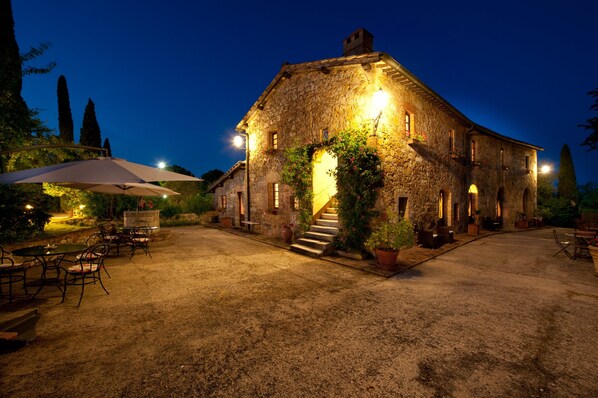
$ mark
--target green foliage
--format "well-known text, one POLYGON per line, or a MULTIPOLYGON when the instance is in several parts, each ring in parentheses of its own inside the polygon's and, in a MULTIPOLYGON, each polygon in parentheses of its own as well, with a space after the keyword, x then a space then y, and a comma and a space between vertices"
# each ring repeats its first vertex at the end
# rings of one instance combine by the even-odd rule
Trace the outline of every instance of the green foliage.
POLYGON ((69 188, 64 187, 56 184, 43 183, 43 187, 44 193, 53 197, 61 197, 61 209, 67 211, 65 210, 75 209, 80 205, 85 203, 86 196, 83 191, 75 189, 69 188))
POLYGON ((362 250, 366 239, 370 234, 371 230, 370 223, 376 213, 373 209, 378 195, 377 189, 383 187, 383 174, 381 170, 381 162, 376 150, 371 147, 367 146, 367 131, 362 129, 351 129, 341 132, 332 142, 330 148, 338 160, 337 169, 331 173, 336 178, 337 190, 338 212, 342 227, 337 237, 336 246, 348 250, 362 250))
POLYGON ((64 142, 69 143, 74 143, 74 126, 70 104, 69 94, 66 79, 63 75, 59 75, 57 86, 58 110, 58 115, 60 139, 64 142))
POLYGON ((41 187, 37 185, 27 184, 25 185, 0 185, 0 242, 7 243, 22 241, 41 233, 51 216, 43 210, 49 206, 49 197, 43 194, 41 187), (25 205, 30 205, 34 208, 28 211, 25 205))
POLYGON ((201 194, 199 193, 189 197, 183 204, 182 206, 184 213, 194 213, 198 215, 213 209, 213 194, 201 194))
MULTIPOLYGON (((587 124, 581 124, 578 126, 590 131, 588 136, 581 145, 588 146, 588 151, 593 150, 598 150, 598 117, 595 116, 587 120, 587 124)), ((598 87, 587 94, 594 98, 594 102, 591 106, 590 109, 598 113, 598 87)))
POLYGON ((299 203, 298 231, 305 232, 310 226, 312 219, 312 202, 313 198, 312 179, 313 169, 312 158, 314 151, 314 145, 307 145, 287 148, 284 153, 285 159, 281 174, 281 181, 285 184, 290 185, 299 203))
POLYGON ((112 157, 112 152, 110 142, 108 138, 107 137, 104 141, 103 147, 104 151, 104 156, 108 157, 112 157))
POLYGON ((558 197, 567 200, 577 202, 578 198, 576 178, 573 162, 570 150, 567 144, 564 144, 561 151, 559 172, 558 177, 558 197))
POLYGON ((598 184, 594 182, 590 182, 580 186, 578 190, 580 197, 579 205, 580 209, 587 210, 593 210, 598 211, 598 184))
POLYGON ((160 215, 167 218, 170 218, 182 213, 182 209, 180 206, 169 204, 166 205, 160 209, 160 215))
POLYGON ((575 227, 575 222, 579 215, 576 208, 571 201, 563 198, 556 197, 552 197, 545 202, 540 210, 546 224, 548 225, 562 227, 575 227))
POLYGON ((413 226, 409 221, 403 218, 399 219, 398 213, 390 208, 387 211, 388 220, 383 222, 374 230, 365 243, 365 247, 371 251, 377 249, 398 250, 402 248, 408 248, 414 246, 415 238, 413 226))
POLYGON ((101 147, 101 134, 99 125, 96 118, 95 105, 91 99, 89 99, 85 109, 82 124, 80 131, 80 144, 83 145, 95 147, 101 147))
POLYGON ((200 178, 205 180, 201 182, 201 188, 204 192, 223 175, 225 174, 223 170, 217 169, 212 169, 207 172, 203 174, 202 174, 200 178))

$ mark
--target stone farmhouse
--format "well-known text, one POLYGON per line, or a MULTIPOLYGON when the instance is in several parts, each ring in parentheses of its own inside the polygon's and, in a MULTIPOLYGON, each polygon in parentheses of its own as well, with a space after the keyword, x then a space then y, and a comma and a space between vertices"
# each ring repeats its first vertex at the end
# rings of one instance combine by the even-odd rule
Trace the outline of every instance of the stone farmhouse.
POLYGON ((244 193, 246 189, 245 178, 245 161, 239 161, 209 187, 208 192, 214 193, 214 207, 219 213, 219 221, 226 227, 241 226, 241 222, 245 221, 245 208, 244 193))
MULTIPOLYGON (((443 225, 463 233, 474 216, 511 229, 519 218, 532 216, 536 207, 537 151, 542 148, 500 134, 473 122, 386 53, 373 51, 373 35, 360 28, 343 41, 344 54, 340 57, 296 64, 285 64, 236 127, 247 138, 247 173, 250 183, 238 183, 239 191, 229 192, 228 206, 235 201, 238 208, 248 209, 250 219, 260 233, 277 236, 284 224, 296 222, 297 213, 291 188, 280 183, 285 147, 324 141, 350 126, 369 124, 373 128, 368 144, 377 147, 383 165, 385 182, 380 191, 377 208, 382 211, 390 205, 420 228, 443 225), (243 192, 248 185, 250 194, 250 203, 243 192)), ((314 156, 313 186, 313 213, 315 222, 333 199, 336 191, 334 180, 326 172, 335 167, 335 158, 323 150, 314 156)), ((233 211, 237 226, 245 216, 244 211, 233 211)))

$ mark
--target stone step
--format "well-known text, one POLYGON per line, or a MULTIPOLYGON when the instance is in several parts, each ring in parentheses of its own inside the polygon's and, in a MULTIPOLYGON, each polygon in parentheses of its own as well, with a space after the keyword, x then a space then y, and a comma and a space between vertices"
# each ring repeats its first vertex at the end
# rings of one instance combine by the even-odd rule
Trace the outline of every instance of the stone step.
POLYGON ((316 249, 324 251, 326 251, 331 247, 332 243, 328 241, 324 241, 313 239, 305 238, 301 238, 297 240, 297 244, 310 247, 316 249))
POLYGON ((329 207, 328 209, 327 207, 326 213, 330 213, 337 214, 337 209, 334 207, 329 207))
POLYGON ((321 215, 321 219, 332 220, 338 220, 338 214, 329 213, 325 213, 321 215))
POLYGON ((304 237, 310 239, 332 242, 334 238, 335 235, 331 234, 312 231, 308 231, 304 233, 304 237))
POLYGON ((338 228, 338 220, 319 219, 316 220, 316 225, 323 226, 333 227, 338 228))
POLYGON ((318 232, 333 235, 337 235, 339 231, 339 229, 335 227, 326 226, 318 225, 311 225, 310 227, 310 231, 313 232, 318 232))
POLYGON ((291 245, 290 250, 295 252, 313 257, 321 257, 323 254, 323 250, 316 249, 296 243, 291 245))

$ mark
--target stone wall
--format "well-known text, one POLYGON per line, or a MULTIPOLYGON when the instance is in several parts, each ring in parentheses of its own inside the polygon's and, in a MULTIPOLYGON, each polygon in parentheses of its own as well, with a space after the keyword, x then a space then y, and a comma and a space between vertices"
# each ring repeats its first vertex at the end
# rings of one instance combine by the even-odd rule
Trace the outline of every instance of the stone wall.
POLYGON ((268 208, 268 183, 280 182, 284 148, 309 143, 320 142, 322 131, 327 130, 331 136, 346 128, 364 126, 372 132, 371 144, 377 146, 382 159, 385 176, 385 186, 381 189, 377 209, 397 208, 400 198, 407 198, 406 217, 424 229, 439 220, 439 193, 444 192, 446 223, 461 231, 465 231, 468 220, 468 188, 474 183, 479 191, 477 202, 482 215, 496 218, 496 202, 499 191, 503 193, 503 212, 505 228, 512 226, 516 213, 523 210, 523 191, 528 190, 528 212, 533 211, 536 201, 536 154, 534 149, 476 131, 469 123, 440 109, 406 86, 393 80, 376 67, 364 67, 357 65, 339 66, 322 71, 313 70, 295 73, 278 83, 269 95, 263 107, 249 118, 246 130, 250 137, 251 160, 250 164, 252 220, 261 223, 261 233, 277 236, 283 223, 296 222, 297 213, 291 210, 291 191, 289 186, 280 185, 280 206, 275 212, 268 208), (380 88, 388 95, 388 103, 380 110, 372 108, 372 97, 380 88), (470 161, 470 142, 473 136, 476 140, 478 165, 472 165, 470 161), (414 127, 410 138, 405 131, 405 111, 412 115, 414 127), (279 150, 269 151, 269 137, 272 132, 278 132, 279 150), (449 149, 449 130, 454 130, 455 138, 454 152, 449 149), (425 135, 425 141, 412 144, 409 139, 416 135, 425 135), (499 160, 501 147, 504 151, 504 162, 509 165, 508 170, 501 167, 499 160), (526 154, 530 159, 531 174, 523 167, 526 154), (374 121, 379 115, 377 127, 374 121))
POLYGON ((221 187, 217 187, 214 192, 214 204, 215 208, 218 212, 219 218, 221 220, 225 218, 231 218, 232 226, 240 226, 239 211, 240 201, 239 203, 238 193, 241 192, 243 196, 243 200, 245 200, 244 194, 245 188, 245 170, 239 170, 232 175, 232 178, 227 178, 221 187), (221 204, 221 199, 222 195, 226 195, 226 206, 224 209, 221 204))

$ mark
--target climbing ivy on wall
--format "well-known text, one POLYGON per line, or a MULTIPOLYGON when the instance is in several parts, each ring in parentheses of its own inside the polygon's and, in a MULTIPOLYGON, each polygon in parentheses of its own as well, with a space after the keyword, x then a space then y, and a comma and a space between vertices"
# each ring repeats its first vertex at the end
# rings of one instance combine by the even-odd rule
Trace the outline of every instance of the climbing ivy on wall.
POLYGON ((378 194, 377 189, 383 187, 383 175, 381 167, 381 161, 375 148, 367 145, 367 131, 363 129, 349 129, 339 133, 331 143, 330 149, 338 160, 338 167, 332 173, 336 180, 337 188, 337 208, 342 227, 336 240, 337 247, 347 250, 361 251, 364 247, 364 243, 371 231, 370 222, 376 214, 374 208, 378 194))
POLYGON ((282 169, 281 178, 282 182, 292 187, 295 195, 299 203, 299 224, 298 229, 302 232, 306 231, 311 223, 312 219, 312 201, 313 197, 312 182, 312 177, 313 169, 312 158, 314 151, 314 145, 301 146, 288 148, 284 151, 285 161, 282 169))
POLYGON ((370 221, 375 215, 374 208, 378 193, 377 189, 383 186, 383 176, 380 159, 375 148, 367 146, 367 131, 363 129, 347 129, 331 139, 323 143, 306 145, 288 148, 285 152, 286 161, 282 170, 282 182, 292 187, 300 203, 299 216, 299 228, 302 232, 308 229, 312 221, 312 205, 313 193, 312 182, 313 168, 312 159, 314 152, 320 148, 326 148, 338 158, 338 168, 330 173, 336 178, 337 192, 337 207, 340 221, 342 226, 335 242, 336 246, 345 250, 362 250, 366 239, 371 232, 370 221))

